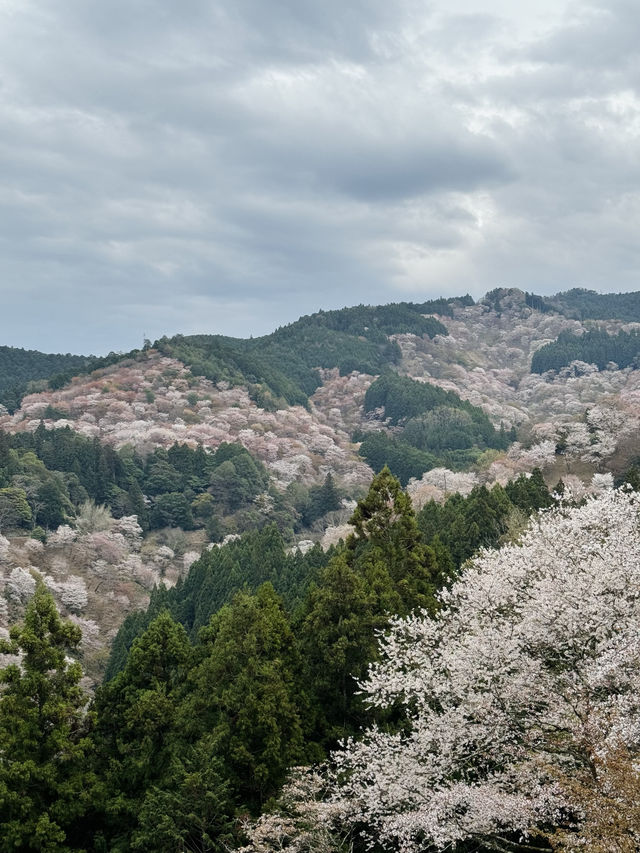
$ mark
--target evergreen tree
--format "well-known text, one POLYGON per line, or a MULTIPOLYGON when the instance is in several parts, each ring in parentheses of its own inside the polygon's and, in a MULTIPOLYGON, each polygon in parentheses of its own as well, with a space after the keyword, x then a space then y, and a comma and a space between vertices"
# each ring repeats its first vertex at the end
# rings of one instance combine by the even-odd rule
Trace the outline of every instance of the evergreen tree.
POLYGON ((341 505, 340 498, 331 473, 329 472, 321 486, 315 486, 310 489, 308 503, 304 510, 303 521, 310 526, 313 522, 327 513, 339 509, 341 505))
POLYGON ((230 797, 230 786, 224 777, 224 769, 209 739, 205 738, 197 748, 185 748, 181 755, 174 754, 163 787, 153 786, 148 790, 139 812, 138 828, 132 833, 131 849, 143 853, 175 853, 179 851, 193 851, 199 853, 227 853, 233 838, 233 821, 234 807, 230 797))
POLYGON ((326 747, 355 732, 371 718, 358 695, 358 681, 365 676, 369 664, 376 659, 377 633, 387 625, 391 615, 406 615, 417 608, 435 611, 434 579, 438 574, 434 552, 423 544, 410 501, 388 468, 384 468, 373 480, 367 496, 358 503, 350 522, 356 530, 348 540, 344 551, 335 556, 322 571, 317 585, 310 590, 301 612, 298 630, 306 669, 305 680, 312 688, 314 714, 311 737, 326 747))
POLYGON ((267 582, 253 595, 243 592, 237 594, 232 603, 222 608, 200 634, 202 659, 193 676, 194 690, 184 709, 186 730, 190 728, 213 740, 237 800, 255 810, 282 784, 287 769, 303 757, 297 678, 300 668, 296 643, 280 599, 267 582))
POLYGON ((343 552, 332 559, 322 572, 318 586, 311 588, 304 606, 298 630, 303 658, 305 681, 311 693, 311 714, 307 722, 307 737, 326 748, 354 733, 369 717, 358 694, 357 681, 364 677, 369 663, 375 659, 377 651, 376 629, 382 629, 387 621, 386 612, 379 606, 379 599, 386 600, 392 594, 389 578, 383 574, 378 585, 377 598, 366 578, 350 564, 347 554, 343 552))
POLYGON ((139 483, 133 477, 128 490, 128 496, 130 512, 138 517, 138 522, 144 531, 147 531, 149 526, 149 515, 139 483))
POLYGON ((437 570, 433 551, 422 543, 422 538, 409 497, 402 489, 400 483, 386 467, 373 479, 367 496, 358 503, 350 521, 356 530, 346 544, 356 562, 364 551, 374 552, 376 559, 384 563, 388 571, 395 590, 400 598, 396 613, 404 615, 418 607, 433 611, 433 578, 437 570))
POLYGON ((104 806, 102 818, 106 835, 111 841, 113 850, 128 850, 131 833, 137 830, 140 809, 149 791, 154 787, 164 789, 173 772, 172 767, 179 733, 178 720, 178 706, 190 663, 191 647, 185 630, 164 610, 151 622, 143 635, 134 642, 123 671, 100 689, 96 697, 98 720, 96 731, 96 747, 98 755, 98 767, 104 781, 104 806))
POLYGON ((21 655, 21 662, 8 665, 0 671, 0 849, 4 853, 26 853, 31 850, 46 853, 64 853, 77 849, 73 841, 74 827, 89 807, 94 778, 87 768, 87 758, 90 753, 89 732, 93 718, 85 713, 86 697, 79 685, 82 674, 80 665, 69 661, 68 654, 76 651, 81 638, 80 628, 61 620, 52 597, 39 582, 27 608, 23 625, 11 628, 10 641, 0 641, 0 652, 21 655))

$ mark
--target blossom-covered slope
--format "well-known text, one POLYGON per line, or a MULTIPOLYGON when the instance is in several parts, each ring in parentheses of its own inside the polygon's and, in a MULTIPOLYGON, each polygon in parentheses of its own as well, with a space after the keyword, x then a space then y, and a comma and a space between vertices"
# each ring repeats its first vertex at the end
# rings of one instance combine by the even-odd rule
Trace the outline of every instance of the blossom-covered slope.
MULTIPOLYGON (((530 373, 531 354, 566 330, 578 333, 594 325, 553 312, 532 309, 521 291, 504 290, 475 305, 463 300, 444 306, 448 313, 441 318, 448 334, 389 333, 389 350, 397 353, 387 367, 412 378, 454 392, 485 411, 496 426, 516 427, 518 440, 506 451, 486 450, 472 471, 454 472, 438 467, 409 483, 409 492, 417 508, 431 498, 441 499, 455 490, 467 493, 478 483, 503 482, 538 465, 551 485, 560 478, 576 492, 585 491, 595 474, 595 490, 602 487, 609 471, 620 472, 635 461, 640 433, 640 369, 599 369, 579 361, 559 371, 539 375, 530 373)), ((196 376, 186 364, 165 353, 151 349, 76 378, 62 388, 27 395, 14 415, 0 409, 0 429, 12 433, 35 430, 43 421, 48 429, 65 426, 117 448, 128 445, 143 453, 179 442, 214 449, 224 442, 239 442, 265 465, 277 490, 294 483, 319 484, 331 472, 345 495, 355 496, 369 484, 374 472, 359 456, 353 433, 382 428, 392 434, 396 428, 373 413, 365 414, 363 402, 375 374, 327 368, 317 370, 319 384, 306 406, 284 404, 275 411, 259 406, 250 387, 196 376)), ((185 569, 182 554, 200 550, 205 540, 204 530, 177 550, 158 540, 143 541, 120 530, 121 519, 100 530, 64 530, 49 536, 46 544, 22 538, 0 539, 0 567, 6 595, 0 601, 0 627, 17 618, 36 576, 44 578, 60 606, 82 622, 88 658, 97 673, 104 650, 127 611, 144 605, 149 590, 160 578, 172 583, 185 569)), ((640 324, 615 320, 598 323, 610 332, 640 328, 640 324)), ((349 531, 345 526, 325 531, 323 541, 328 544, 349 531)))
MULTIPOLYGON (((516 473, 539 466, 558 477, 590 477, 593 472, 624 468, 634 458, 640 425, 640 371, 630 368, 599 371, 593 365, 577 362, 562 370, 539 375, 530 373, 531 355, 566 329, 578 334, 590 326, 556 313, 543 313, 529 307, 521 290, 504 290, 498 309, 482 302, 472 306, 456 307, 453 318, 446 318, 449 335, 429 339, 401 334, 396 338, 402 350, 401 371, 416 379, 432 382, 447 390, 452 390, 487 412, 494 422, 517 427, 519 441, 492 462, 482 474, 483 480, 504 482, 516 473)), ((616 320, 598 323, 610 332, 640 328, 639 324, 616 320)))
MULTIPOLYGON (((238 441, 266 465, 279 488, 295 480, 318 483, 330 470, 348 490, 367 485, 373 471, 357 456, 357 447, 349 439, 355 429, 385 427, 364 417, 362 400, 374 376, 354 371, 341 377, 337 368, 318 371, 322 383, 311 397, 308 409, 298 405, 267 412, 251 399, 248 389, 195 376, 182 362, 152 350, 75 379, 62 389, 27 395, 14 415, 0 415, 0 428, 9 431, 34 430, 42 419, 48 428, 65 425, 117 447, 128 444, 142 451, 179 442, 214 448, 224 441, 238 441)), ((580 362, 555 373, 531 374, 530 367, 532 353, 564 331, 579 333, 589 325, 554 312, 540 312, 529 307, 521 290, 495 291, 491 300, 472 305, 452 303, 449 307, 453 315, 444 317, 448 334, 422 335, 403 333, 391 336, 401 348, 402 359, 392 367, 405 375, 451 390, 483 409, 496 425, 517 426, 519 441, 505 454, 494 453, 495 461, 487 457, 482 478, 491 482, 538 465, 571 475, 603 468, 617 449, 623 457, 638 436, 640 404, 640 372, 631 368, 600 371, 580 362), (560 466, 555 450, 560 445, 564 451, 560 466)), ((611 331, 638 328, 640 324, 617 320, 599 324, 611 331)))
POLYGON ((63 613, 82 629, 83 669, 91 681, 101 676, 113 638, 127 613, 147 606, 150 592, 159 582, 171 587, 199 555, 200 548, 195 541, 191 550, 185 537, 172 548, 153 537, 144 540, 135 516, 114 520, 104 511, 99 509, 88 516, 77 518, 75 528, 65 524, 49 535, 45 544, 33 538, 0 536, 0 576, 3 586, 0 602, 0 637, 7 637, 7 626, 21 618, 38 580, 43 581, 63 613))
POLYGON ((285 486, 293 480, 320 481, 330 470, 348 486, 367 485, 372 475, 370 468, 357 457, 355 446, 350 441, 348 426, 355 418, 353 413, 372 378, 359 374, 340 378, 335 370, 325 372, 325 382, 317 393, 319 404, 309 407, 293 406, 273 412, 260 408, 250 398, 246 389, 193 376, 181 362, 152 351, 137 360, 128 360, 77 378, 62 389, 29 395, 23 399, 21 407, 14 415, 0 417, 0 428, 11 432, 35 429, 42 420, 48 428, 69 426, 86 436, 95 437, 116 447, 130 445, 143 452, 157 446, 169 447, 176 441, 213 448, 224 442, 239 442, 264 463, 279 486, 285 486))

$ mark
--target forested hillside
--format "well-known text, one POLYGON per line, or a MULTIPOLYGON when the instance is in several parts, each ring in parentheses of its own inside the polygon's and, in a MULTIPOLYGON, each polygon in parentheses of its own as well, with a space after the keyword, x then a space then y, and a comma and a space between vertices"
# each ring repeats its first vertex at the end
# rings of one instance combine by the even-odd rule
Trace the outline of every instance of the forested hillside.
POLYGON ((380 373, 385 366, 399 362, 401 352, 390 338, 392 334, 407 333, 432 336, 447 334, 446 327, 433 317, 423 316, 428 312, 452 314, 452 301, 436 300, 431 303, 416 304, 402 303, 374 307, 366 306, 323 312, 305 317, 264 337, 246 340, 203 335, 172 338, 155 343, 159 350, 178 359, 188 365, 194 375, 203 376, 215 382, 223 381, 248 387, 250 395, 261 407, 271 410, 283 404, 308 406, 308 399, 322 383, 318 368, 338 368, 342 375, 355 371, 370 374, 380 373))
POLYGON ((78 376, 58 371, 0 421, 0 853, 127 853, 137 851, 220 853, 347 853, 447 850, 605 850, 637 839, 636 653, 637 488, 640 484, 640 374, 636 359, 637 329, 626 317, 584 321, 531 294, 499 287, 477 303, 469 298, 319 312, 261 338, 243 340, 204 335, 166 338, 136 351, 78 364, 78 376), (605 816, 612 807, 620 816, 614 827, 605 816))
POLYGON ((489 448, 505 450, 516 437, 515 429, 506 432, 503 423, 497 431, 484 411, 455 394, 425 382, 419 382, 390 371, 380 376, 367 390, 364 400, 365 413, 376 412, 393 427, 400 427, 391 435, 384 431, 373 432, 369 430, 361 434, 360 453, 374 470, 379 470, 386 464, 405 486, 411 478, 419 479, 424 473, 438 466, 443 466, 454 470, 467 469, 489 448))
POLYGON ((594 291, 581 288, 575 288, 551 297, 544 297, 544 304, 567 315, 580 320, 603 320, 618 319, 627 322, 640 322, 640 292, 600 294, 594 291))
POLYGON ((83 356, 67 354, 45 354, 40 352, 11 347, 0 347, 0 403, 11 412, 16 410, 26 394, 50 389, 54 390, 62 387, 71 381, 74 376, 87 374, 99 369, 140 355, 143 350, 135 349, 127 353, 112 352, 105 356, 83 356))
POLYGON ((555 342, 544 345, 532 357, 531 372, 542 373, 548 370, 559 370, 570 365, 574 361, 581 361, 587 364, 595 364, 599 370, 614 366, 621 369, 631 366, 635 368, 639 366, 638 357, 640 353, 640 328, 628 332, 620 331, 614 336, 603 330, 590 330, 581 335, 576 335, 569 332, 561 334, 555 342))
MULTIPOLYGON (((41 773, 55 775, 57 788, 42 780, 29 801, 16 805, 0 805, 0 812, 13 840, 21 844, 43 813, 50 817, 45 833, 62 833, 75 844, 106 844, 108 849, 170 850, 176 838, 214 850, 223 850, 222 837, 209 835, 225 827, 224 839, 241 838, 236 817, 247 809, 256 814, 281 784, 290 765, 322 758, 340 739, 376 718, 360 699, 357 683, 376 656, 377 633, 394 614, 406 616, 418 607, 433 614, 440 607, 434 594, 453 580, 460 562, 437 535, 423 537, 409 500, 389 471, 382 471, 352 515, 353 533, 337 548, 288 555, 276 528, 245 534, 239 541, 208 551, 191 566, 188 576, 171 590, 155 590, 146 613, 129 617, 114 643, 107 683, 96 693, 94 725, 65 727, 82 716, 77 689, 78 671, 52 656, 52 668, 68 673, 51 694, 51 715, 59 714, 56 703, 67 702, 65 712, 52 729, 85 763, 63 765, 51 751, 40 753, 41 773), (65 785, 73 776, 87 786, 82 800, 72 805, 66 800, 65 785), (187 780, 198 778, 197 794, 187 780), (211 796, 216 808, 206 807, 211 796)), ((26 612, 26 627, 54 649, 78 646, 79 630, 60 627, 41 581, 26 612)), ((471 504, 502 507, 486 543, 498 541, 515 506, 498 486, 492 493, 481 489, 449 511, 451 536, 471 504)), ((16 690, 0 697, 0 706, 26 701, 31 683, 17 681, 16 690)), ((526 512, 540 503, 540 482, 534 493, 523 480, 526 512)), ((27 660, 24 677, 46 679, 39 660, 27 660)), ((48 719, 26 717, 23 726, 35 736, 48 719)), ((7 766, 0 766, 0 781, 15 792, 15 779, 7 766)), ((16 650, 28 642, 26 633, 15 633, 16 650)), ((29 761, 26 741, 16 760, 29 761)), ((481 542, 479 536, 465 546, 472 552, 481 542)))
POLYGON ((37 380, 50 380, 56 376, 51 387, 55 387, 57 381, 61 382, 73 372, 80 372, 92 363, 92 358, 67 354, 47 354, 32 350, 4 346, 0 346, 0 404, 12 412, 18 407, 30 384, 37 380))

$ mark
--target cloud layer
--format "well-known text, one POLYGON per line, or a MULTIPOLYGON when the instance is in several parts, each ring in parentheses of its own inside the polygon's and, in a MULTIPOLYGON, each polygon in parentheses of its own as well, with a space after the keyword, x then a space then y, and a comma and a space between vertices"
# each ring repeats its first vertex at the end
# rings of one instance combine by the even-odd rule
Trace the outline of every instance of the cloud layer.
POLYGON ((541 4, 539 17, 504 17, 512 4, 491 0, 426 5, 418 0, 354 0, 350 3, 308 0, 189 0, 177 5, 166 0, 62 0, 52 5, 26 0, 0 0, 0 294, 0 343, 59 351, 102 352, 141 345, 142 337, 196 331, 255 336, 319 308, 470 292, 476 296, 497 285, 512 285, 544 293, 579 285, 604 290, 639 289, 640 248, 636 234, 640 203, 640 17, 630 0, 541 4))

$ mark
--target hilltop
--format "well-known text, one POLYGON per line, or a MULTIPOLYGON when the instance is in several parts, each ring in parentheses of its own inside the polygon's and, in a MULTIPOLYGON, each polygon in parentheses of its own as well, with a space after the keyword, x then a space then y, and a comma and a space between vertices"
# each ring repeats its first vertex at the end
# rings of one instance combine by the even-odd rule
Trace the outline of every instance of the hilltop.
POLYGON ((470 297, 317 313, 261 338, 243 340, 204 335, 167 337, 127 354, 112 354, 99 363, 86 359, 52 366, 12 412, 0 412, 0 429, 6 437, 0 458, 0 560, 4 589, 0 620, 5 625, 20 613, 36 575, 44 577, 63 609, 82 622, 91 672, 99 673, 112 638, 125 614, 145 605, 156 583, 175 584, 207 543, 275 524, 287 544, 338 541, 354 504, 385 463, 406 487, 416 508, 456 491, 468 494, 476 485, 504 483, 539 467, 551 488, 561 479, 579 495, 636 464, 640 405, 638 293, 604 297, 580 290, 545 299, 513 289, 497 289, 475 304, 470 297), (106 505, 106 518, 90 521, 92 503, 106 505), (532 371, 543 355, 557 367, 532 371), (609 305, 611 318, 590 319, 609 305), (34 526, 41 541, 27 537, 34 526))

